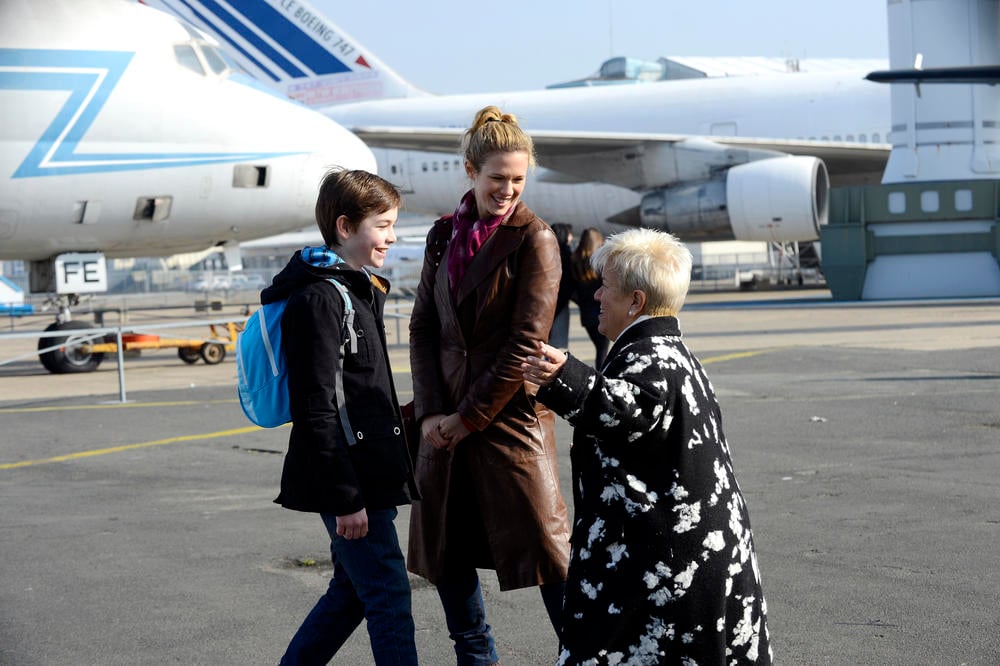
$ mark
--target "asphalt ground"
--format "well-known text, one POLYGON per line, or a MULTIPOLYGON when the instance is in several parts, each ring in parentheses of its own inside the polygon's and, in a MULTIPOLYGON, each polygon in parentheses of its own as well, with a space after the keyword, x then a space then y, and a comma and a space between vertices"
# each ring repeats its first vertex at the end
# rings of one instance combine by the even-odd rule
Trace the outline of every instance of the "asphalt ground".
MULTIPOLYGON (((748 501, 769 610, 769 623, 776 659, 783 664, 1000 664, 996 613, 1000 597, 1000 301, 833 305, 823 291, 781 294, 693 295, 680 319, 688 344, 706 365, 718 394, 740 484, 748 501)), ((327 584, 330 573, 328 543, 319 518, 274 506, 287 430, 250 427, 234 398, 235 366, 231 357, 216 366, 182 364, 169 348, 125 360, 127 399, 123 404, 114 358, 86 376, 51 376, 32 358, 0 366, 0 664, 276 664, 290 637, 327 584)), ((553 663, 557 647, 536 589, 500 593, 492 572, 483 572, 486 603, 504 665, 553 663)), ((455 663, 436 593, 425 581, 411 579, 420 660, 427 665, 455 663)), ((371 664, 367 633, 359 627, 333 663, 371 664)), ((407 350, 400 344, 391 351, 401 400, 410 397, 407 350)), ((563 489, 569 503, 569 426, 558 421, 563 489)), ((574 321, 570 351, 592 360, 592 345, 574 321)), ((0 362, 36 344, 0 338, 0 362)), ((402 509, 397 524, 405 548, 408 512, 402 509)))

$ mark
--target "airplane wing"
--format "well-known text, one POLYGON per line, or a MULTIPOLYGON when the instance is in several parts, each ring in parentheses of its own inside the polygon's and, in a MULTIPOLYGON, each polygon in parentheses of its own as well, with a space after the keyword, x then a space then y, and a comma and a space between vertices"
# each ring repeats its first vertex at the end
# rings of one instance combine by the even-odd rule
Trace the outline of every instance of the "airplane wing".
MULTIPOLYGON (((769 139, 728 136, 701 137, 688 135, 562 131, 535 131, 528 129, 534 141, 538 164, 552 171, 540 177, 551 182, 602 182, 640 191, 708 178, 715 172, 743 163, 785 155, 813 156, 823 159, 833 185, 864 182, 866 178, 879 182, 891 149, 891 145, 833 141, 769 139)), ((454 154, 459 152, 464 129, 454 128, 355 126, 351 130, 372 147, 454 154)))
POLYGON ((839 184, 838 179, 865 173, 875 173, 879 180, 888 160, 892 144, 867 144, 852 142, 841 142, 800 140, 756 139, 741 137, 712 137, 711 140, 725 145, 774 151, 785 154, 817 157, 823 160, 834 185, 839 184))

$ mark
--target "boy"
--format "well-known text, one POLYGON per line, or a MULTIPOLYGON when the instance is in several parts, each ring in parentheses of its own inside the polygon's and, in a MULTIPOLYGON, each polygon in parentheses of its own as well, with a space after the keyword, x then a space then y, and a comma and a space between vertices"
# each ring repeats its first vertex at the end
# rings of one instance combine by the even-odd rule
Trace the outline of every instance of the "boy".
POLYGON ((417 664, 409 582, 394 523, 398 505, 410 503, 411 468, 402 432, 402 420, 390 370, 383 323, 383 310, 389 285, 385 279, 368 273, 364 266, 381 267, 390 246, 395 242, 394 227, 400 202, 399 190, 382 178, 363 171, 333 171, 324 176, 316 206, 316 219, 326 245, 306 248, 296 253, 261 296, 262 304, 285 298, 289 299, 281 322, 291 404, 292 426, 277 503, 289 509, 319 513, 330 535, 334 574, 328 589, 298 629, 280 663, 285 664, 326 664, 365 618, 376 664, 417 664), (346 286, 353 306, 357 349, 340 356, 345 305, 331 278, 346 286), (344 404, 338 404, 336 382, 341 362, 344 404))

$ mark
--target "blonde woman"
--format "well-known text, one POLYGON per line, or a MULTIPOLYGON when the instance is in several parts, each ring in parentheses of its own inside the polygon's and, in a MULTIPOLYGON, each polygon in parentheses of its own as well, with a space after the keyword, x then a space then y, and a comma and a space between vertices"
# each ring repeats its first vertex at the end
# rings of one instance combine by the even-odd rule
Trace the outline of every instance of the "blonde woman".
POLYGON ((552 624, 558 634, 569 552, 567 511, 559 489, 553 414, 535 400, 521 373, 521 363, 547 338, 552 324, 561 272, 559 245, 552 230, 520 201, 534 153, 531 139, 518 125, 515 117, 493 106, 481 109, 464 139, 465 170, 472 184, 453 215, 438 220, 432 227, 410 325, 410 349, 415 411, 422 432, 414 471, 421 497, 411 509, 408 567, 437 586, 459 664, 491 664, 499 661, 488 622, 476 569, 495 569, 502 591, 538 585, 552 624))

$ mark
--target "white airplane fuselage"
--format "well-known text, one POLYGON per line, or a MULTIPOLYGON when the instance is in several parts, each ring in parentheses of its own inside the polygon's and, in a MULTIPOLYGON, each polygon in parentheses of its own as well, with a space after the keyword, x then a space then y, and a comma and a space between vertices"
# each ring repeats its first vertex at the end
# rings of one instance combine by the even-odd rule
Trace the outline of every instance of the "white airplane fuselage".
POLYGON ((333 165, 375 170, 374 156, 356 137, 321 115, 263 89, 246 77, 232 75, 205 39, 170 16, 141 5, 125 2, 52 1, 41 5, 25 1, 4 2, 0 8, 0 220, 0 259, 45 260, 64 252, 95 251, 110 257, 166 255, 270 235, 312 224, 317 187, 322 174, 333 165))
POLYGON ((358 133, 377 153, 380 172, 406 191, 406 211, 436 214, 451 212, 468 183, 459 153, 460 134, 481 107, 493 104, 514 115, 534 137, 540 168, 531 174, 522 198, 547 221, 618 231, 626 224, 669 230, 686 240, 729 239, 784 242, 816 240, 826 219, 829 185, 879 182, 888 152, 890 118, 889 91, 864 79, 864 70, 707 78, 513 92, 430 96, 414 87, 306 0, 259 0, 256 12, 206 0, 187 0, 182 4, 150 0, 212 33, 261 81, 302 100, 358 133))
MULTIPOLYGON (((466 128, 477 110, 492 103, 516 115, 527 131, 548 130, 575 132, 633 133, 714 137, 841 142, 851 147, 888 141, 889 97, 884 88, 864 80, 865 71, 826 74, 797 74, 670 81, 657 83, 505 93, 458 95, 358 102, 328 107, 322 112, 345 126, 440 127, 466 128)), ((640 203, 642 192, 600 182, 569 182, 541 166, 530 174, 523 200, 549 222, 567 222, 576 227, 594 226, 607 233, 622 229, 607 219, 640 203)), ((461 191, 468 187, 457 140, 454 153, 374 148, 380 172, 394 179, 407 191, 406 204, 408 211, 440 214, 453 211, 461 191)), ((703 180, 705 173, 684 174, 685 162, 674 160, 675 183, 703 180)), ((855 176, 877 182, 880 172, 855 176)))
POLYGON ((468 127, 475 112, 489 103, 516 114, 525 130, 550 130, 679 134, 705 136, 716 135, 800 139, 879 133, 884 139, 888 124, 888 97, 883 86, 864 80, 866 70, 813 74, 791 74, 693 79, 604 87, 586 87, 514 92, 483 93, 380 100, 342 104, 324 108, 322 112, 346 125, 371 125, 468 127))

